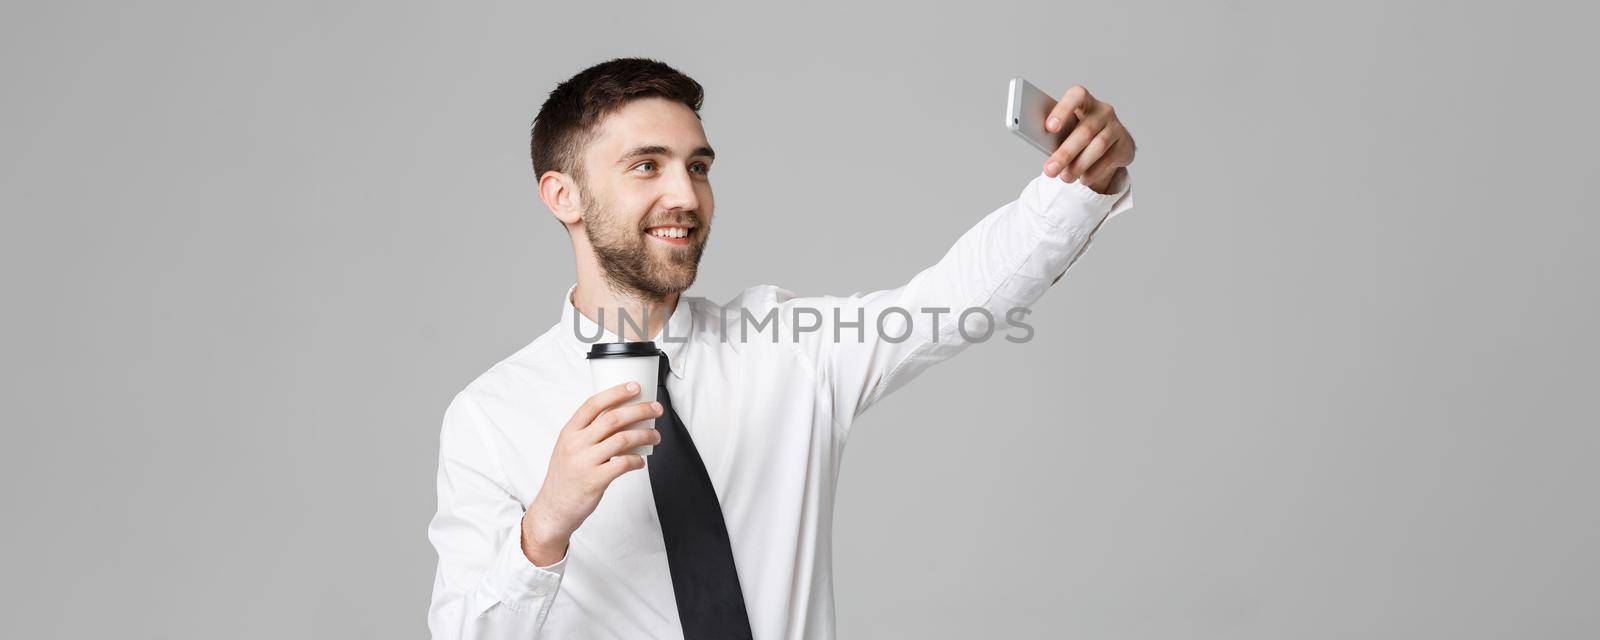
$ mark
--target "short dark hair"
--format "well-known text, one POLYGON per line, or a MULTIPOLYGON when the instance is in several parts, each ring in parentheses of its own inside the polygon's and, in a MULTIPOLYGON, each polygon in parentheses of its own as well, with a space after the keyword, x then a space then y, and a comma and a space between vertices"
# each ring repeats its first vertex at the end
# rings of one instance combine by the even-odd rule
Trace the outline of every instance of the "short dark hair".
POLYGON ((600 120, 634 100, 649 97, 658 97, 682 103, 694 111, 697 118, 703 101, 703 88, 697 81, 662 62, 646 58, 617 58, 591 66, 558 85, 549 95, 536 116, 531 129, 530 150, 536 179, 547 171, 554 170, 570 175, 582 183, 582 150, 594 139, 600 120))

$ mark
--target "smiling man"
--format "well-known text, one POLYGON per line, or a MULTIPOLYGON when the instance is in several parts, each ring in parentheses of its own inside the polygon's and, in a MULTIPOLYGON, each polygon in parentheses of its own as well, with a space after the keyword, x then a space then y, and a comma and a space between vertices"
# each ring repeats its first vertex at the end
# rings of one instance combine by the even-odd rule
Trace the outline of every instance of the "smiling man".
POLYGON ((439 504, 428 534, 440 557, 427 622, 437 638, 831 638, 835 634, 830 531, 842 448, 864 412, 886 395, 995 330, 1020 324, 1016 310, 1026 310, 1082 254, 1105 219, 1133 207, 1126 167, 1134 156, 1134 141, 1109 105, 1076 86, 1055 106, 1048 129, 1071 128, 1067 139, 1015 198, 979 219, 939 260, 896 288, 851 295, 802 297, 772 285, 751 286, 724 304, 686 295, 710 235, 714 209, 710 172, 715 156, 700 120, 702 85, 657 60, 618 58, 587 69, 555 87, 534 121, 531 148, 540 197, 568 233, 575 260, 577 282, 562 295, 556 325, 467 385, 444 411, 437 482, 439 504), (595 392, 585 356, 595 335, 605 342, 653 340, 662 351, 658 402, 633 403, 641 390, 623 385, 595 392), (778 330, 750 335, 744 319, 773 317, 778 330), (826 330, 794 320, 803 313, 834 321, 826 330), (646 474, 646 460, 628 449, 654 444, 646 474), (657 429, 623 428, 654 418, 657 429))

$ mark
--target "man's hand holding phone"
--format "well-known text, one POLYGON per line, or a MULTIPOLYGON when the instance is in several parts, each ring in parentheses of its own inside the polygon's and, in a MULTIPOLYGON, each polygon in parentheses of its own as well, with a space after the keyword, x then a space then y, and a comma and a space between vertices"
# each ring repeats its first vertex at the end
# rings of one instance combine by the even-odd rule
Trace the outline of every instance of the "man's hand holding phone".
POLYGON ((1111 104, 1096 99, 1082 85, 1069 88, 1051 110, 1045 124, 1045 130, 1053 134, 1065 130, 1070 131, 1062 144, 1045 160, 1044 173, 1068 182, 1082 178, 1083 183, 1096 192, 1105 193, 1119 170, 1130 165, 1135 155, 1136 147, 1133 137, 1117 116, 1111 104))

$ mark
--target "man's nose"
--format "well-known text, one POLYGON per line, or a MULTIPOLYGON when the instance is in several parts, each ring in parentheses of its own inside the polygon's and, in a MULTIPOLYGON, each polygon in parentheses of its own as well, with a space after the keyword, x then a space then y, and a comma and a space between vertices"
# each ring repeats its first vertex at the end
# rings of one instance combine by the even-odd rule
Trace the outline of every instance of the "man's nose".
POLYGON ((666 177, 665 194, 663 198, 663 204, 666 209, 693 211, 698 210, 698 202, 693 178, 685 167, 678 170, 673 171, 666 177))

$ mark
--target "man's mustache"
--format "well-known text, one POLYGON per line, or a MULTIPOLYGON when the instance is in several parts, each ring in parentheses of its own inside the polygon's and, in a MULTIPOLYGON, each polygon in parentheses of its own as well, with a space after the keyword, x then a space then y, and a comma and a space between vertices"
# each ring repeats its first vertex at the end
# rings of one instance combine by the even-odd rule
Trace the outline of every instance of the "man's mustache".
POLYGON ((672 226, 697 227, 701 226, 697 213, 687 213, 685 219, 679 220, 659 220, 647 222, 641 225, 641 230, 659 226, 672 226))

